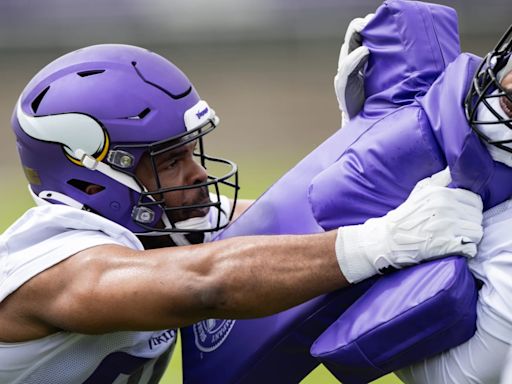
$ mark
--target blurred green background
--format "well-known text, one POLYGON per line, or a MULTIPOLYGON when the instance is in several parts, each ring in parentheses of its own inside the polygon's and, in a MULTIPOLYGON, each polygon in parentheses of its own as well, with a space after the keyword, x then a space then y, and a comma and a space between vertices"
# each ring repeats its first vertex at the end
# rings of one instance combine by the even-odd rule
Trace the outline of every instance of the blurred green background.
MULTIPOLYGON (((339 127, 339 113, 332 86, 340 46, 349 20, 374 11, 381 1, 373 0, 199 0, 148 0, 143 2, 134 0, 74 0, 1 0, 0 6, 0 175, 2 182, 0 205, 0 232, 31 205, 18 163, 14 140, 9 125, 11 111, 23 87, 40 68, 63 53, 88 45, 100 43, 122 43, 139 45, 152 49, 173 61, 190 77, 200 94, 220 114, 222 126, 207 139, 207 151, 236 161, 240 165, 241 198, 256 198, 286 171, 339 127)), ((510 23, 510 0, 492 0, 483 2, 475 0, 445 0, 439 2, 453 7, 459 12, 462 49, 482 55, 493 46, 510 23)), ((337 381, 323 368, 314 371, 303 383, 333 383, 337 381)), ((176 353, 164 383, 181 382, 180 355, 176 353)), ((396 378, 388 376, 377 383, 400 383, 396 378)))

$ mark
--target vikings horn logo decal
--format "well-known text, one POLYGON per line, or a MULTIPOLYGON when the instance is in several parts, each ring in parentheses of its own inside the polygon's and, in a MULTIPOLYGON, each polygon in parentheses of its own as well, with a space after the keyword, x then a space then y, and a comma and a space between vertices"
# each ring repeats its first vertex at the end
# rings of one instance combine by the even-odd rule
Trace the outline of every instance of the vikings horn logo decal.
POLYGON ((51 142, 61 144, 64 151, 69 160, 81 166, 80 160, 76 158, 75 153, 76 149, 82 149, 85 153, 94 157, 97 161, 101 161, 106 155, 108 151, 109 143, 108 135, 99 122, 87 115, 76 113, 68 113, 35 117, 25 114, 22 109, 20 103, 18 103, 17 112, 17 117, 23 131, 32 138, 42 141, 51 142))

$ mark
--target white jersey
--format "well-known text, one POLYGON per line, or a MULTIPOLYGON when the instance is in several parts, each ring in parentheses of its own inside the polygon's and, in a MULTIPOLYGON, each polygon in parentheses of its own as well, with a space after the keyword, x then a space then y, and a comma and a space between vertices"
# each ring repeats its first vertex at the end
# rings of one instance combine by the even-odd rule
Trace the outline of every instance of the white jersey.
MULTIPOLYGON (((166 367, 175 344, 176 333, 173 329, 153 332, 120 332, 101 335, 87 335, 65 332, 60 332, 40 339, 17 343, 0 343, 0 383, 19 384, 56 384, 85 383, 89 384, 158 383, 166 367)), ((78 252, 91 247, 104 244, 116 244, 140 250, 144 247, 135 235, 120 225, 92 213, 62 205, 47 204, 29 210, 0 236, 0 302, 33 277, 78 252)))
POLYGON ((477 307, 477 330, 474 336, 466 342, 441 354, 425 360, 398 372, 399 377, 406 383, 443 383, 472 383, 491 384, 500 382, 500 375, 506 360, 509 346, 512 342, 512 238, 511 234, 512 222, 512 200, 508 200, 484 213, 484 237, 479 245, 477 256, 469 261, 469 267, 476 278, 482 281, 483 285, 479 292, 477 307))
MULTIPOLYGON (((122 332, 103 335, 84 335, 65 332, 61 332, 36 340, 17 343, 0 343, 0 383, 21 384, 117 383, 157 383, 164 370, 175 342, 175 330, 164 330, 156 332, 122 332)), ((31 278, 72 255, 87 248, 102 244, 117 244, 136 249, 144 249, 137 237, 124 228, 95 214, 61 205, 47 205, 29 210, 0 237, 0 302, 31 278)))

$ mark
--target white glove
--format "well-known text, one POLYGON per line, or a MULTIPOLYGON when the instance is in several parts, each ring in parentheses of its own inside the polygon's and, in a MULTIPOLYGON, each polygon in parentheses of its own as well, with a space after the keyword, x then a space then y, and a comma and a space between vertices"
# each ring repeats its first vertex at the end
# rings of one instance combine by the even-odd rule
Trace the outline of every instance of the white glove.
POLYGON ((344 42, 341 47, 339 56, 337 73, 334 79, 334 87, 342 117, 342 126, 360 111, 364 103, 365 98, 364 91, 364 68, 368 59, 369 51, 367 47, 363 46, 360 33, 372 18, 375 14, 369 14, 364 18, 356 18, 350 22, 345 35, 344 42))
POLYGON ((478 244, 483 234, 482 224, 482 202, 480 196, 464 189, 454 189, 445 187, 452 180, 448 169, 419 182, 404 203, 382 217, 369 219, 363 224, 338 228, 336 243, 336 253, 342 273, 350 283, 355 283, 391 268, 399 268, 420 263, 422 261, 452 254, 461 254, 472 258, 476 253, 478 244))

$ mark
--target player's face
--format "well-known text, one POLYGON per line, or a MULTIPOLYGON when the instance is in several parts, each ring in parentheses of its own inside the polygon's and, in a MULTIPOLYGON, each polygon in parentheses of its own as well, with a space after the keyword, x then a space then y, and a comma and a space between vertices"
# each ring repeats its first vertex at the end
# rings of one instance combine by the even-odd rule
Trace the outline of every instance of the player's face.
MULTIPOLYGON (((183 146, 170 151, 165 152, 157 156, 155 160, 155 164, 160 183, 159 188, 153 171, 153 167, 149 156, 143 156, 136 170, 136 175, 149 191, 161 188, 166 188, 190 185, 196 185, 207 181, 207 175, 206 171, 200 164, 196 162, 193 154, 196 144, 196 140, 183 146)), ((207 187, 196 188, 167 192, 163 194, 163 199, 167 207, 179 207, 185 205, 202 204, 210 202, 209 193, 207 187)), ((171 221, 176 222, 182 221, 192 217, 200 217, 207 214, 209 208, 191 209, 170 211, 168 215, 171 221)), ((162 195, 154 195, 155 200, 161 199, 162 195)))
MULTIPOLYGON (((510 117, 512 118, 512 104, 508 98, 504 96, 503 95, 500 99, 500 105, 505 113, 510 117)), ((503 78, 501 83, 502 87, 506 90, 509 95, 512 95, 512 71, 511 71, 503 78)))

